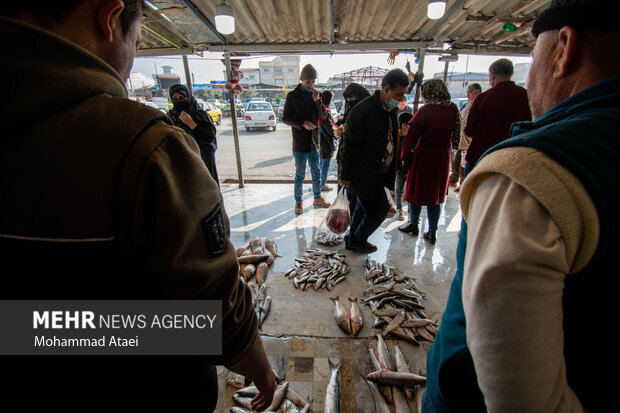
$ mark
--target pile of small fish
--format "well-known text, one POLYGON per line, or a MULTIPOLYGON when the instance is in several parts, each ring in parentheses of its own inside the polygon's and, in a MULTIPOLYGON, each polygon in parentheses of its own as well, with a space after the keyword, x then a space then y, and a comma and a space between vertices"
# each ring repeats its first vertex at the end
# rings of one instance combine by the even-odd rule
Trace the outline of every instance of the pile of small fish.
MULTIPOLYGON (((290 387, 288 382, 283 382, 276 387, 271 405, 266 408, 263 412, 301 413, 306 413, 310 411, 313 400, 306 401, 296 392, 290 387)), ((232 373, 226 378, 228 384, 239 389, 232 397, 237 406, 230 408, 230 413, 252 413, 251 401, 259 392, 255 385, 244 387, 244 377, 238 374, 232 373)), ((276 381, 281 381, 277 376, 276 381)))
POLYGON ((277 254, 277 250, 275 242, 269 238, 265 238, 263 242, 260 237, 257 237, 235 251, 240 265, 239 274, 247 283, 256 274, 256 283, 260 286, 264 283, 268 270, 273 264, 276 257, 281 257, 277 254))
POLYGON ((398 343, 394 343, 394 361, 393 363, 382 335, 378 334, 376 356, 372 344, 367 347, 374 371, 367 375, 366 380, 369 386, 375 402, 375 412, 382 413, 391 413, 389 405, 394 405, 394 411, 404 413, 410 413, 409 405, 407 399, 416 401, 418 412, 421 408, 422 391, 416 391, 416 386, 422 386, 426 384, 426 376, 410 373, 408 365, 398 343))
POLYGON ((438 323, 427 318, 423 311, 424 307, 421 302, 425 295, 414 282, 413 278, 394 267, 386 264, 379 264, 371 259, 367 258, 364 268, 364 276, 371 286, 363 294, 371 296, 361 301, 371 307, 375 317, 373 328, 378 328, 385 326, 382 335, 385 336, 389 334, 415 345, 419 345, 419 340, 434 342, 434 337, 437 332, 438 323))
POLYGON ((258 321, 258 328, 262 331, 262 325, 269 313, 271 308, 272 301, 271 297, 267 293, 267 289, 266 284, 262 284, 259 288, 251 281, 247 283, 251 288, 253 302, 256 314, 258 321))
POLYGON ((350 310, 347 310, 340 301, 339 296, 329 298, 334 302, 334 316, 339 327, 349 335, 356 336, 363 326, 363 315, 357 303, 357 298, 354 299, 348 298, 350 302, 350 310))
POLYGON ((328 246, 335 246, 343 242, 343 236, 335 234, 331 232, 326 231, 322 231, 317 233, 315 237, 315 241, 320 244, 328 246))
POLYGON ((294 260, 294 267, 288 270, 285 274, 289 279, 292 279, 295 287, 304 290, 311 286, 316 290, 326 287, 329 292, 336 285, 346 278, 346 274, 350 271, 350 267, 346 264, 345 260, 346 256, 341 254, 320 249, 309 249, 294 260))

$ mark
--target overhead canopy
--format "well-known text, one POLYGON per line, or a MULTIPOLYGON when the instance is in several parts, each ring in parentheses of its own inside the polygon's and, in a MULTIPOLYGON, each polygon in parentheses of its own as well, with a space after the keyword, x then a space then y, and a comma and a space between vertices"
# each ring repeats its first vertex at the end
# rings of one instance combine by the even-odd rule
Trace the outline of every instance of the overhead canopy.
POLYGON ((549 5, 550 0, 448 0, 444 16, 436 20, 428 19, 426 13, 428 0, 225 0, 234 12, 236 28, 234 34, 223 36, 215 30, 214 13, 216 7, 223 0, 149 0, 157 10, 147 7, 143 24, 143 40, 138 55, 188 54, 204 51, 243 53, 285 53, 289 52, 328 53, 359 52, 383 50, 427 48, 430 54, 448 53, 504 55, 526 55, 530 53, 536 41, 530 33, 532 21, 549 5), (446 52, 443 48, 443 42, 452 45, 446 52))

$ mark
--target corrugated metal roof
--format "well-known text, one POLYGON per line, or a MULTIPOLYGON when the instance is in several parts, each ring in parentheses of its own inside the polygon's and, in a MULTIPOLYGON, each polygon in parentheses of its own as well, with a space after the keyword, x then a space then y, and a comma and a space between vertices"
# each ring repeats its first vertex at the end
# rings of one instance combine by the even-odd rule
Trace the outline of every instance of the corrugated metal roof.
POLYGON ((429 20, 426 15, 427 0, 308 0, 304 1, 282 0, 226 0, 233 9, 236 23, 236 32, 224 37, 214 29, 214 10, 221 0, 150 0, 159 10, 146 9, 143 21, 143 43, 140 49, 140 55, 187 53, 200 51, 263 52, 292 51, 335 52, 430 47, 430 53, 439 53, 443 42, 451 43, 451 50, 462 53, 491 54, 528 54, 536 41, 530 33, 531 23, 549 4, 551 0, 448 0, 445 15, 437 20, 429 20), (513 32, 502 29, 508 23, 507 28, 517 27, 513 32))

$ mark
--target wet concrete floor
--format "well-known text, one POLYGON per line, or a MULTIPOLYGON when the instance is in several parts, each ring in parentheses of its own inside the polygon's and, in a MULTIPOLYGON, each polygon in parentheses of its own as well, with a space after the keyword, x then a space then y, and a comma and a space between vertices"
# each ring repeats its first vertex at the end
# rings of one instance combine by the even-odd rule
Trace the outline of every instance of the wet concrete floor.
MULTIPOLYGON (((376 346, 376 334, 382 330, 372 329, 373 317, 369 306, 360 305, 364 318, 364 326, 356 338, 349 338, 337 325, 334 319, 332 297, 339 296, 348 309, 348 297, 362 299, 362 293, 369 285, 362 274, 367 255, 345 250, 344 243, 333 247, 316 244, 314 237, 328 210, 311 206, 313 199, 309 184, 304 185, 304 214, 297 216, 294 212, 293 184, 248 184, 241 189, 234 183, 221 185, 225 208, 231 222, 231 241, 236 248, 258 236, 271 238, 276 242, 279 256, 270 269, 265 282, 272 300, 271 311, 263 326, 262 332, 266 351, 273 368, 303 397, 313 398, 312 412, 323 412, 325 390, 329 379, 328 358, 334 363, 342 361, 340 373, 340 412, 374 412, 374 402, 368 386, 363 378, 372 371, 367 348, 369 344, 376 346), (316 291, 312 288, 303 291, 296 289, 284 273, 293 266, 294 259, 308 248, 318 248, 345 254, 351 269, 345 280, 329 291, 323 288, 316 291)), ((426 294, 423 303, 427 317, 440 322, 456 267, 455 254, 461 218, 458 202, 458 195, 451 190, 442 208, 435 246, 431 245, 422 238, 402 233, 396 228, 404 223, 393 218, 385 220, 382 225, 368 240, 379 248, 367 256, 380 263, 387 263, 414 277, 417 284, 426 294)), ((426 355, 431 343, 424 342, 417 347, 403 341, 397 340, 413 372, 425 374, 426 355)), ((220 394, 217 411, 226 413, 233 404, 231 395, 237 390, 225 384, 227 370, 220 366, 220 394)), ((429 228, 424 208, 420 224, 420 235, 429 228)), ((336 190, 322 193, 330 203, 336 196, 336 190)), ((389 349, 393 352, 394 338, 385 338, 389 349)), ((414 402, 410 402, 411 412, 416 411, 414 402)))

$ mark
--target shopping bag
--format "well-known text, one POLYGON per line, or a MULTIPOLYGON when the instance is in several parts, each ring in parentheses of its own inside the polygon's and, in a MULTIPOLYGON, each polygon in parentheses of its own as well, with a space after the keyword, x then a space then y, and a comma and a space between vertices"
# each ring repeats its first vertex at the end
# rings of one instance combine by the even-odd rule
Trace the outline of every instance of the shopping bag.
POLYGON ((397 209, 395 203, 389 190, 387 187, 384 187, 387 199, 390 206, 388 213, 386 218, 391 218, 395 216, 397 212, 397 209))
POLYGON ((345 232, 349 226, 351 221, 351 217, 349 207, 349 202, 345 188, 341 188, 335 200, 329 208, 325 219, 327 227, 331 231, 336 234, 341 234, 345 232))

